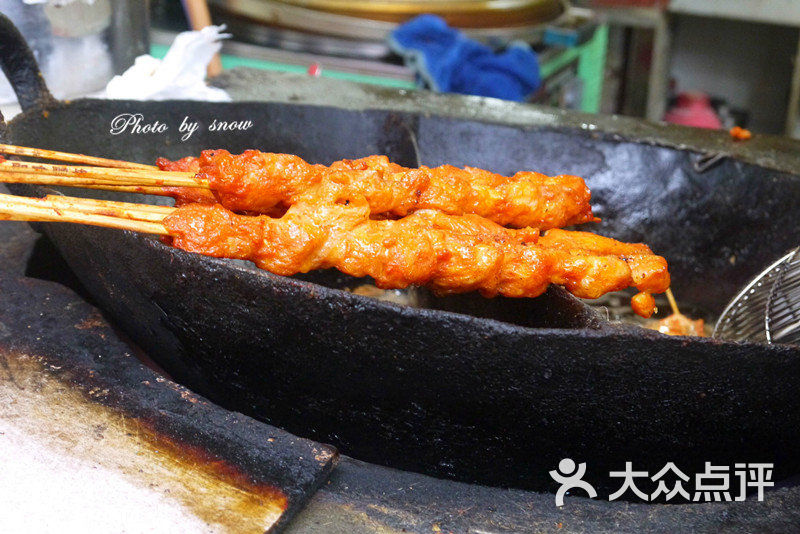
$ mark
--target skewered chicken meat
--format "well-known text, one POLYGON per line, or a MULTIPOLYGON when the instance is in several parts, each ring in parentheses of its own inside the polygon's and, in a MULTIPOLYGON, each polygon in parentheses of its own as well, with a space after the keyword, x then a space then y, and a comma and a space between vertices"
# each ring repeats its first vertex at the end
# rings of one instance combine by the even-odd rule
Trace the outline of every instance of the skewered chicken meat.
MULTIPOLYGON (((478 290, 485 296, 532 297, 541 295, 551 283, 562 285, 579 298, 596 298, 603 294, 633 286, 645 294, 665 292, 670 282, 666 261, 644 245, 624 243, 587 233, 551 230, 542 235, 535 229, 508 229, 477 215, 452 216, 435 210, 419 210, 399 220, 375 220, 370 218, 371 205, 360 195, 341 196, 340 192, 332 189, 333 198, 325 195, 295 203, 280 217, 238 215, 220 205, 189 204, 180 208, 163 220, 175 247, 211 256, 250 260, 260 267, 280 275, 290 275, 315 269, 334 268, 356 277, 371 276, 379 288, 403 288, 413 284, 426 286, 441 294, 478 290)), ((636 312, 648 317, 654 309, 642 306, 636 312)))
MULTIPOLYGON (((311 165, 296 156, 247 151, 237 157, 219 149, 174 162, 159 160, 160 168, 179 172, 159 172, 143 166, 112 160, 90 160, 110 167, 74 167, 24 162, 0 163, 7 181, 82 186, 128 192, 174 195, 181 207, 173 208, 73 199, 9 199, 3 208, 7 216, 31 220, 70 221, 144 231, 166 236, 178 247, 208 255, 251 260, 264 269, 286 275, 333 267, 356 277, 372 277, 380 288, 404 288, 410 285, 427 286, 442 294, 476 290, 487 296, 536 297, 551 283, 562 285, 578 297, 591 298, 632 286, 640 291, 632 300, 633 311, 648 318, 656 307, 651 294, 669 289, 669 275, 665 260, 641 244, 628 244, 586 233, 560 230, 556 227, 594 220, 589 203, 590 193, 580 178, 568 176, 550 177, 531 172, 505 177, 478 169, 451 167, 408 169, 391 163, 383 156, 339 161, 329 166, 311 165)), ((38 155, 82 162, 86 156, 47 152, 38 155)), ((33 148, 11 153, 37 155, 33 148)))
MULTIPOLYGON (((515 227, 534 227, 542 230, 595 221, 590 204, 590 192, 581 177, 565 175, 550 177, 536 172, 519 172, 510 178, 472 167, 460 168, 447 165, 435 168, 409 169, 389 162, 387 156, 370 156, 362 159, 337 161, 330 166, 313 165, 294 155, 269 153, 249 150, 240 155, 233 155, 224 150, 206 150, 197 158, 187 158, 174 162, 162 158, 157 161, 160 169, 196 172, 199 178, 208 180, 215 199, 230 210, 239 212, 275 214, 304 198, 315 195, 319 188, 334 185, 347 194, 361 193, 367 200, 372 214, 390 217, 403 217, 418 210, 433 209, 452 215, 473 214, 485 217, 501 225, 515 227)), ((172 189, 179 205, 200 200, 210 202, 212 197, 206 192, 172 189)))

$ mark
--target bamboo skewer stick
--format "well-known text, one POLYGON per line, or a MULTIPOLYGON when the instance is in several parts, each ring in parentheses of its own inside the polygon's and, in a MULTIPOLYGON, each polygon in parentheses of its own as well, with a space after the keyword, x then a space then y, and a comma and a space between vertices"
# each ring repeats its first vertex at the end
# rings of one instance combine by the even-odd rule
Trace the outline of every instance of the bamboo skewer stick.
POLYGON ((670 288, 668 288, 665 293, 669 302, 670 306, 674 315, 681 315, 675 298, 670 288))
POLYGON ((162 171, 145 171, 137 169, 121 169, 97 167, 73 166, 11 161, 0 162, 0 171, 6 174, 14 173, 60 177, 71 177, 77 179, 86 179, 93 178, 99 180, 103 183, 116 183, 122 185, 151 185, 181 187, 199 187, 210 188, 209 181, 196 178, 194 173, 188 172, 162 171))
POLYGON ((157 222, 161 221, 176 209, 171 207, 90 199, 53 195, 49 195, 43 198, 35 198, 6 195, 5 201, 38 208, 51 209, 61 212, 66 211, 77 211, 88 214, 103 215, 111 217, 117 217, 144 221, 157 222))
POLYGON ((0 165, 0 183, 20 183, 77 187, 94 189, 165 196, 169 196, 169 192, 164 190, 169 184, 162 186, 152 186, 140 185, 133 179, 129 182, 91 178, 76 178, 35 173, 5 172, 0 165))
POLYGON ((89 166, 58 164, 12 160, 4 160, 0 165, 7 170, 11 171, 18 170, 19 172, 34 171, 53 173, 76 174, 90 174, 100 172, 114 176, 127 177, 151 177, 155 175, 161 175, 175 177, 194 178, 195 173, 189 172, 141 169, 125 169, 97 166, 89 166))
POLYGON ((0 144, 0 154, 15 155, 24 156, 83 164, 117 168, 149 170, 160 170, 155 166, 117 160, 84 155, 28 147, 24 147, 12 145, 0 144))
POLYGON ((9 183, 21 183, 51 185, 62 185, 80 187, 96 185, 100 186, 103 185, 113 187, 123 185, 129 187, 135 185, 132 182, 120 180, 118 181, 95 178, 69 177, 42 173, 12 172, 5 171, 0 165, 0 182, 9 183))
POLYGON ((32 172, 21 170, 9 170, 0 163, 0 181, 8 183, 31 183, 73 186, 98 185, 180 187, 209 188, 207 183, 181 177, 135 177, 106 175, 101 172, 72 174, 66 173, 32 172))
POLYGON ((17 204, 7 205, 0 200, 0 218, 7 220, 45 222, 66 222, 91 225, 161 235, 169 235, 167 229, 160 223, 136 220, 93 214, 87 214, 79 211, 51 209, 17 204))
POLYGON ((129 203, 94 199, 87 199, 54 195, 49 195, 43 198, 56 208, 76 209, 92 214, 113 216, 153 222, 160 222, 175 210, 171 207, 129 203))
MULTIPOLYGON (((143 212, 161 214, 162 218, 174 212, 176 208, 168 206, 164 206, 106 200, 90 198, 73 197, 58 195, 46 195, 43 200, 56 204, 71 206, 77 206, 103 208, 116 208, 132 210, 143 212)), ((19 197, 27 199, 29 197, 19 197)))
MULTIPOLYGON (((127 208, 119 207, 113 208, 109 206, 103 208, 90 206, 92 199, 74 199, 54 203, 53 198, 36 199, 11 195, 0 194, 0 219, 7 220, 30 221, 68 222, 114 228, 161 235, 169 235, 168 230, 159 222, 152 221, 154 213, 145 209, 154 207, 138 204, 129 203, 127 208), (73 206, 68 206, 63 202, 73 202, 73 206), (83 206, 85 200, 91 201, 83 206)), ((165 215, 156 214, 161 221, 165 215)), ((96 201, 101 203, 110 201, 96 201)))
MULTIPOLYGON (((93 183, 94 184, 80 185, 81 188, 132 193, 145 194, 163 196, 170 196, 169 192, 165 191, 164 187, 152 186, 124 185, 112 185, 93 183)), ((74 184, 71 183, 67 184, 60 184, 70 186, 74 184)))
POLYGON ((160 171, 159 167, 104 158, 34 148, 0 144, 0 153, 42 158, 102 166, 96 167, 61 165, 22 161, 0 160, 0 182, 69 186, 123 192, 170 196, 163 188, 168 187, 186 187, 211 188, 208 181, 195 178, 195 174, 188 172, 160 171))

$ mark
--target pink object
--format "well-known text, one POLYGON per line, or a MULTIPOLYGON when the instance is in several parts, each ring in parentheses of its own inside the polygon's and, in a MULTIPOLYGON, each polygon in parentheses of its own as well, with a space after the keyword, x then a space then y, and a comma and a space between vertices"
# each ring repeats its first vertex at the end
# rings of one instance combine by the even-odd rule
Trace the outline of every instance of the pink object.
POLYGON ((321 66, 317 63, 312 63, 309 67, 307 72, 309 76, 318 77, 321 75, 322 70, 321 66))
POLYGON ((673 107, 667 111, 664 118, 665 122, 701 128, 718 129, 722 127, 722 123, 711 105, 708 95, 697 92, 689 92, 679 94, 677 101, 673 107))

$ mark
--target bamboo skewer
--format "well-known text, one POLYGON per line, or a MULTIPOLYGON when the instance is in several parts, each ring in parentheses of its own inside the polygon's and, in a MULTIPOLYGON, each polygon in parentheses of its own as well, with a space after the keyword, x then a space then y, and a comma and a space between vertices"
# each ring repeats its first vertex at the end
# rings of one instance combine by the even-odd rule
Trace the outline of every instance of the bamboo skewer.
POLYGON ((159 206, 92 199, 88 199, 53 195, 49 195, 43 198, 56 208, 77 209, 91 214, 104 215, 154 222, 159 222, 173 212, 175 208, 164 206, 159 206))
POLYGON ((147 171, 136 169, 121 169, 98 167, 55 165, 36 163, 12 161, 0 162, 0 172, 9 179, 13 179, 12 174, 22 174, 55 177, 66 177, 80 180, 93 179, 105 184, 134 185, 150 185, 180 187, 197 187, 210 188, 209 181, 196 178, 194 173, 188 172, 162 171, 147 171))
POLYGON ((0 159, 0 183, 24 183, 46 185, 68 186, 121 192, 170 196, 165 187, 185 187, 210 188, 209 181, 196 178, 194 173, 188 172, 163 171, 154 166, 96 157, 34 148, 0 144, 0 154, 8 154, 35 157, 101 166, 95 167, 64 165, 56 165, 44 163, 0 159))
POLYGON ((5 160, 0 165, 5 169, 11 172, 17 171, 21 172, 32 171, 36 171, 67 175, 84 174, 88 175, 99 172, 113 176, 126 177, 151 177, 155 175, 161 175, 173 177, 194 178, 195 174, 190 172, 136 169, 126 169, 98 166, 84 166, 21 161, 13 160, 5 160))
POLYGON ((0 154, 15 155, 85 164, 116 168, 150 170, 160 170, 155 166, 84 155, 20 146, 0 144, 0 154))
POLYGON ((79 211, 83 213, 125 218, 144 221, 159 222, 176 210, 172 207, 143 204, 71 197, 56 195, 49 195, 43 198, 34 198, 9 195, 0 195, 0 199, 8 202, 45 209, 51 209, 59 211, 79 211))
POLYGON ((126 181, 118 181, 95 178, 70 177, 41 173, 19 172, 7 172, 0 167, 0 182, 9 183, 21 183, 51 185, 62 185, 80 187, 96 185, 99 186, 125 186, 130 187, 136 185, 132 182, 126 181))
POLYGON ((9 183, 22 183, 46 185, 54 185, 108 189, 112 189, 120 187, 133 188, 131 192, 140 192, 138 188, 148 188, 144 191, 154 191, 158 190, 160 194, 166 195, 165 187, 203 187, 196 183, 189 185, 182 180, 162 179, 139 180, 134 178, 94 177, 76 177, 57 175, 45 173, 17 172, 6 172, 0 164, 0 182, 9 183))
MULTIPOLYGON (((163 196, 170 196, 169 192, 165 191, 164 187, 154 186, 122 185, 111 185, 96 183, 93 184, 81 185, 82 188, 121 192, 144 194, 163 196)), ((60 184, 69 186, 74 185, 71 183, 67 184, 60 184)))
POLYGON ((673 313, 673 314, 677 315, 681 315, 675 298, 670 288, 668 288, 665 293, 673 313))
POLYGON ((121 218, 92 214, 88 214, 78 211, 43 208, 18 204, 9 206, 0 200, 0 218, 7 220, 39 222, 66 222, 91 225, 161 235, 169 235, 167 229, 159 223, 121 218))
POLYGON ((209 181, 196 178, 194 173, 186 172, 163 171, 154 166, 51 150, 0 144, 0 154, 8 154, 41 158, 85 164, 81 166, 71 165, 55 165, 46 163, 0 159, 0 183, 21 183, 75 187, 151 195, 172 196, 165 188, 180 187, 210 188, 209 181))
POLYGON ((121 192, 167 196, 172 195, 164 188, 177 187, 211 188, 208 181, 196 178, 194 173, 186 172, 163 171, 154 166, 96 157, 34 148, 0 144, 0 154, 7 154, 43 158, 84 164, 84 166, 56 165, 45 163, 0 159, 0 183, 21 183, 77 187, 121 192))
POLYGON ((78 199, 70 197, 58 198, 51 196, 39 199, 0 194, 0 219, 6 220, 31 221, 68 222, 114 228, 161 235, 169 235, 168 231, 160 221, 170 213, 171 208, 131 203, 124 203, 109 201, 99 201, 92 199, 78 199))
POLYGON ((108 180, 93 178, 77 178, 40 173, 29 173, 3 170, 0 164, 0 183, 20 183, 77 187, 93 189, 165 196, 170 194, 164 188, 171 185, 171 181, 161 186, 138 185, 136 179, 132 179, 128 182, 114 179, 108 180))

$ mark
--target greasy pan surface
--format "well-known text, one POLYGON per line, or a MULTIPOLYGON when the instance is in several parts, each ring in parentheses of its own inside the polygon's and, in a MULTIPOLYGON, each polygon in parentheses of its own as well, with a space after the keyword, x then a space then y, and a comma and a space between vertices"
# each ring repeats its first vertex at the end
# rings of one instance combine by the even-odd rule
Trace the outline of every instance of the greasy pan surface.
MULTIPOLYGON (((539 489, 551 487, 547 472, 564 456, 587 460, 595 478, 629 461, 655 471, 669 460, 700 472, 704 460, 726 465, 741 461, 774 461, 778 477, 796 472, 800 463, 800 400, 795 392, 800 374, 800 351, 795 347, 732 344, 608 328, 538 329, 457 314, 390 305, 317 285, 171 249, 147 236, 73 225, 47 225, 47 231, 98 303, 175 378, 227 407, 251 414, 298 434, 334 444, 352 457, 464 480, 539 489)), ((397 120, 414 129, 423 163, 470 163, 505 173, 522 167, 584 174, 596 195, 604 233, 626 239, 644 238, 670 260, 675 278, 694 301, 716 310, 744 279, 797 240, 799 233, 793 210, 800 198, 800 185, 793 175, 728 160, 700 175, 692 171, 689 152, 554 128, 515 128, 469 120, 438 120, 382 111, 352 112, 329 107, 277 104, 143 103, 82 101, 24 114, 9 126, 12 142, 145 161, 160 155, 179 157, 210 146, 239 150, 249 146, 298 154, 316 163, 380 152, 408 165, 409 143, 398 137, 397 120), (259 127, 246 135, 204 134, 182 144, 174 131, 160 136, 109 136, 107 124, 121 112, 136 112, 175 125, 187 114, 208 125, 214 117, 255 120, 259 127)), ((517 302, 518 323, 536 323, 517 302)))

